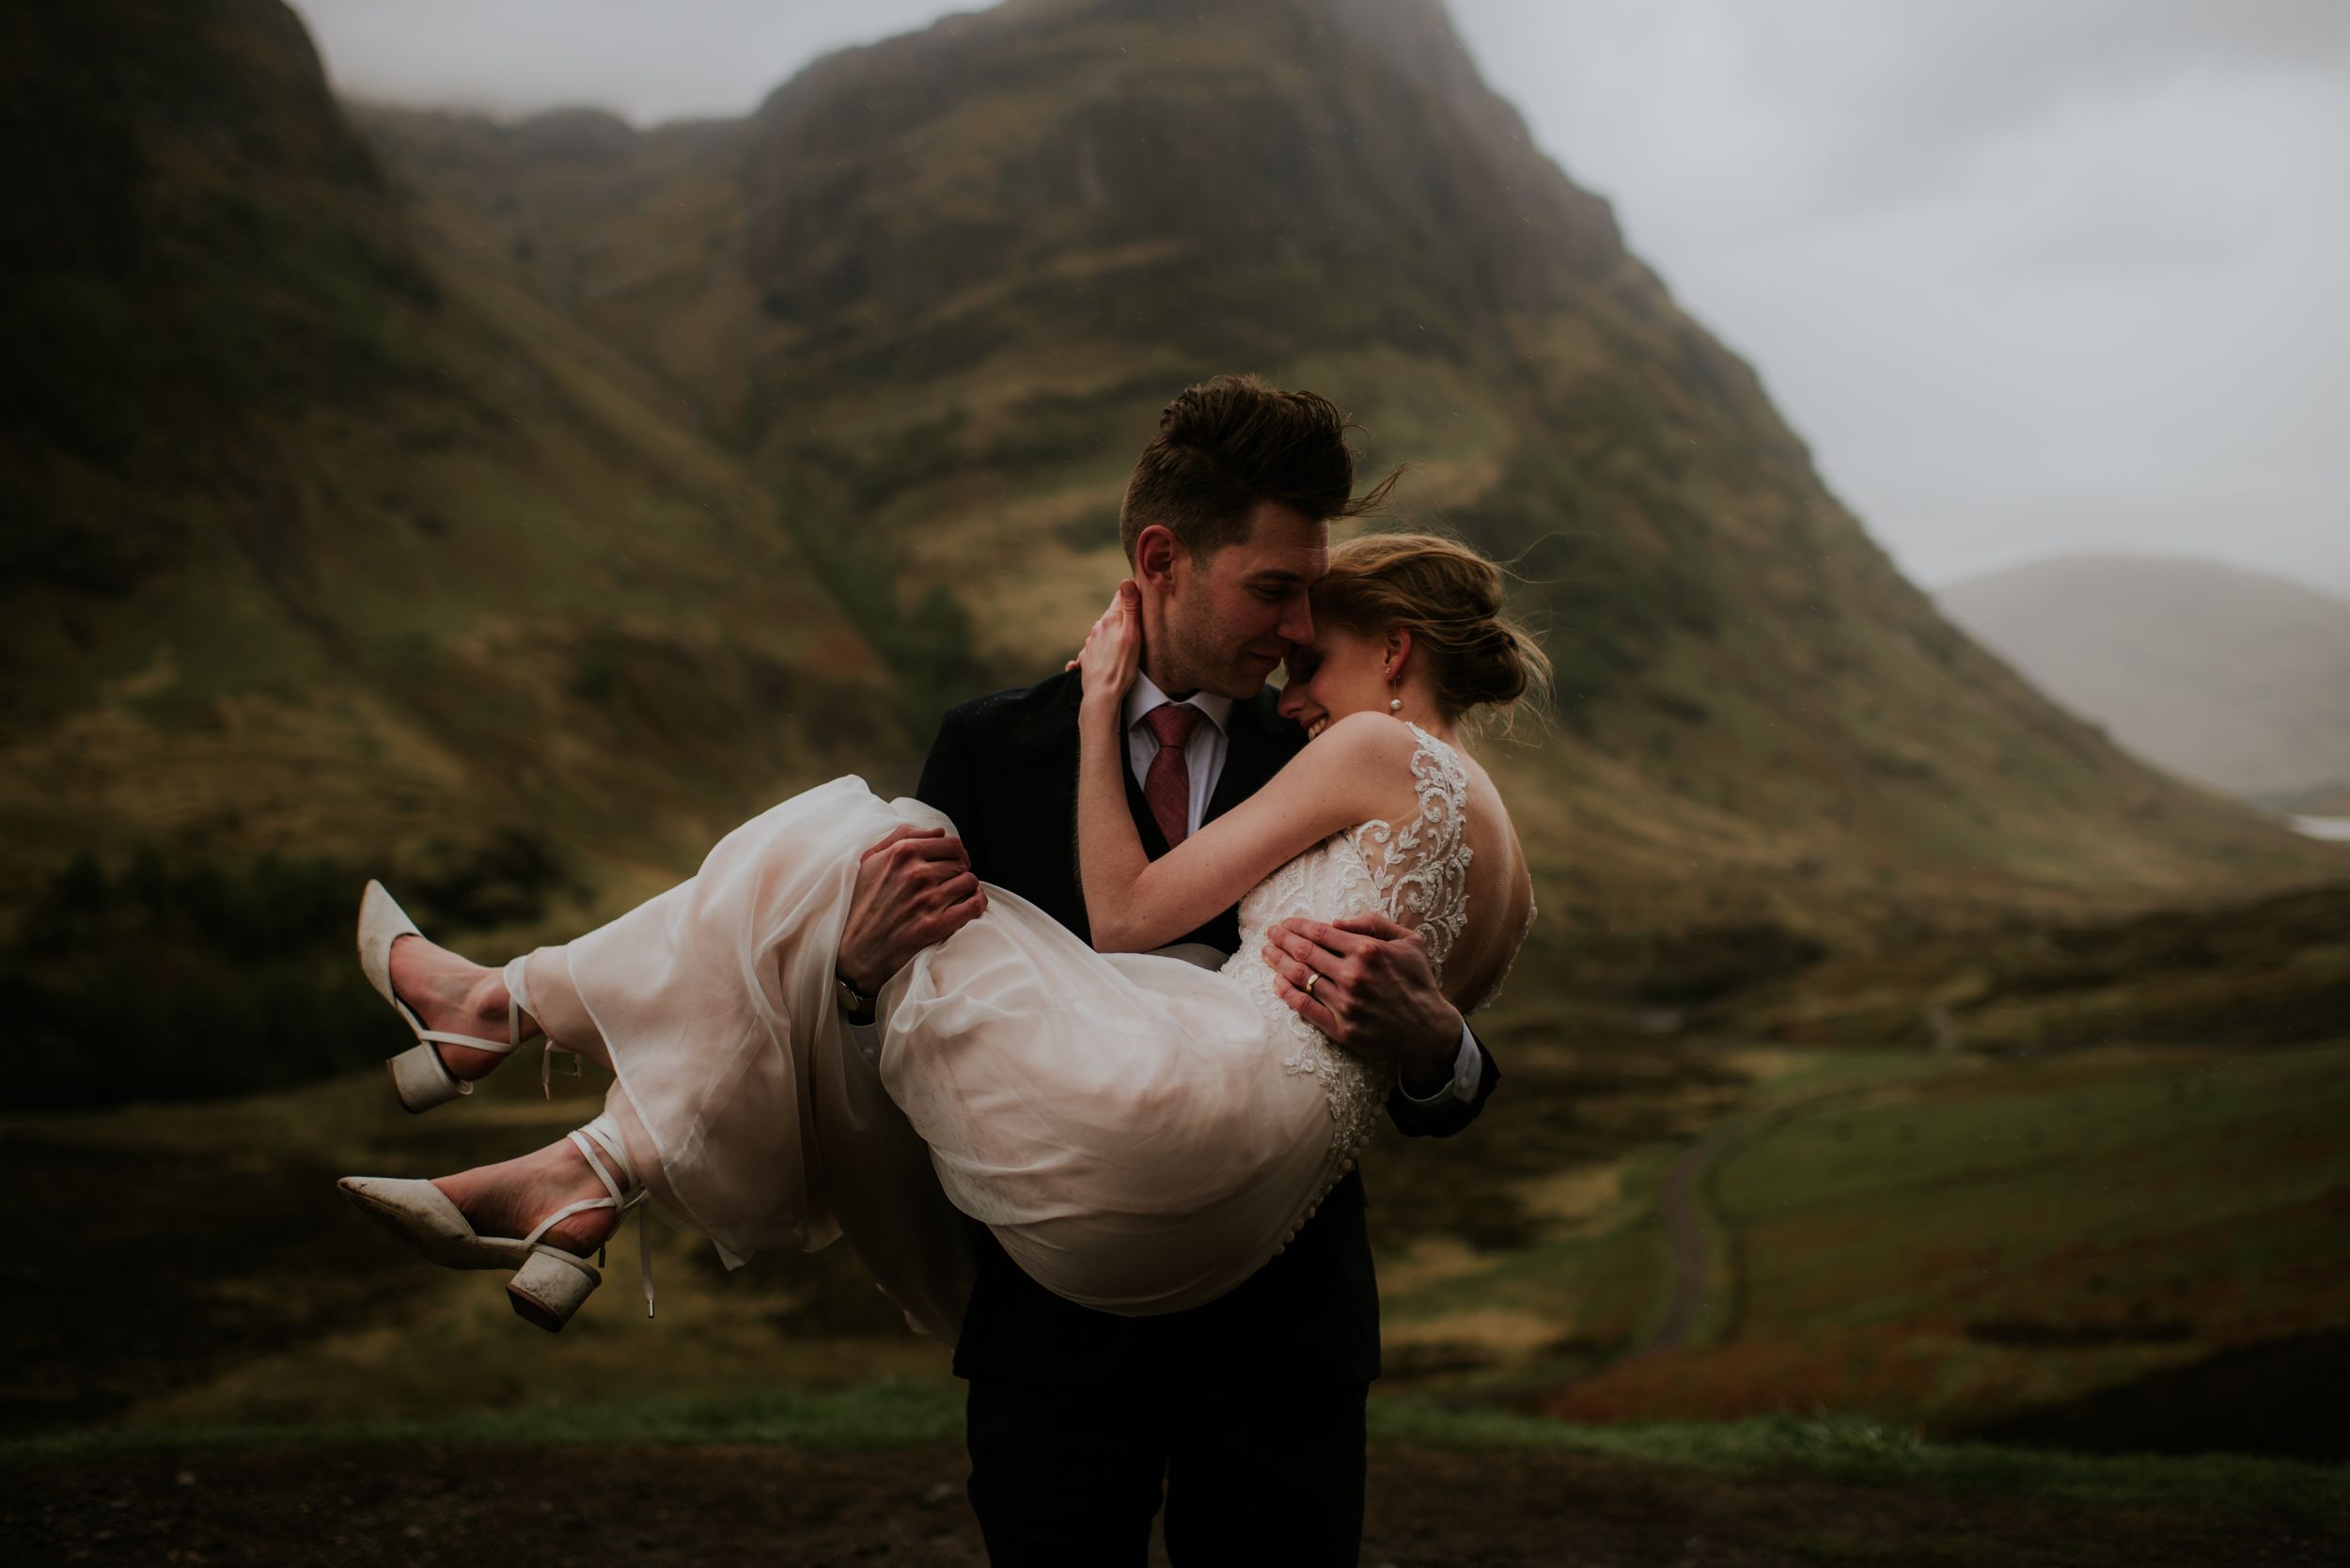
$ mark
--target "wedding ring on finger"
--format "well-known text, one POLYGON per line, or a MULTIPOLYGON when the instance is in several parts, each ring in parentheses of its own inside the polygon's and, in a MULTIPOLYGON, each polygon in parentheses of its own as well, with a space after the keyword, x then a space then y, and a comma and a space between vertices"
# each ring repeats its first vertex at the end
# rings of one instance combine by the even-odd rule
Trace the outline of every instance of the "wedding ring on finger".
POLYGON ((1312 996, 1316 986, 1322 976, 1318 970, 1309 970, 1307 980, 1302 989, 1306 996, 1312 996))

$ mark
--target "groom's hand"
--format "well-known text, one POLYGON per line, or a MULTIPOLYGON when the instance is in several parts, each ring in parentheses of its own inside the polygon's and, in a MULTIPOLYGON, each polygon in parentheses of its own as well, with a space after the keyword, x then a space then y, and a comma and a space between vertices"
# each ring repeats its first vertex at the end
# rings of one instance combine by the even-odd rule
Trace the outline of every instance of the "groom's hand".
POLYGON ((861 992, 873 994, 925 948, 950 935, 985 910, 985 893, 970 869, 964 844, 942 830, 901 825, 862 855, 837 960, 840 974, 861 992))
POLYGON ((1271 926, 1263 954, 1276 972, 1276 990, 1284 1002, 1337 1044, 1366 1060, 1396 1063, 1408 1091, 1428 1094, 1451 1077, 1464 1027, 1461 1013, 1442 993, 1419 934, 1374 914, 1330 922, 1289 919, 1271 926))

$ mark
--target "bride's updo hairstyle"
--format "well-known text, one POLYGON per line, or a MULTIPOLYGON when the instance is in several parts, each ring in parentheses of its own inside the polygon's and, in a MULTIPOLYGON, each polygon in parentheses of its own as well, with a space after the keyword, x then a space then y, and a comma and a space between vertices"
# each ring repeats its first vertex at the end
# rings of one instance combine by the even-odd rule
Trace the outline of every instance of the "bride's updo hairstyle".
POLYGON ((1545 706, 1552 675, 1550 661, 1532 634, 1506 610, 1505 574, 1499 566, 1458 541, 1435 534, 1369 533, 1331 548, 1327 570, 1311 589, 1315 619, 1369 637, 1398 628, 1412 632, 1414 658, 1433 684, 1434 697, 1448 721, 1480 720, 1490 712, 1507 732, 1523 705, 1545 706))

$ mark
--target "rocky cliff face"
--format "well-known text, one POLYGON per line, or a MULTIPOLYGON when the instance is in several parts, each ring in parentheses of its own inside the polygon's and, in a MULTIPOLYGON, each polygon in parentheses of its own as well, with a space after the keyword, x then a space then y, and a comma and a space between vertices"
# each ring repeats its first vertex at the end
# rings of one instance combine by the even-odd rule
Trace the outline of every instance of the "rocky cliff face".
MULTIPOLYGON (((885 340, 975 290, 1058 294, 1085 321, 1150 347, 1207 327, 1177 314, 1208 276, 1248 271, 1268 281, 1251 314, 1271 319, 1307 304, 1304 334, 1330 321, 1332 339, 1439 330, 1559 305, 1573 280, 1606 276, 1623 258, 1608 210, 1533 155, 1514 117, 1470 74, 1443 12, 1433 6, 1223 3, 1176 6, 1129 2, 1021 8, 947 21, 917 36, 830 56, 773 95, 755 116, 744 182, 749 215, 747 265, 779 320, 885 340)), ((971 352, 1044 346, 1008 312, 964 341, 971 352)))
MULTIPOLYGON (((128 0, 117 5, 12 8, 0 58, 0 129, 16 172, 0 235, 8 304, 0 327, 0 482, 23 486, 61 462, 107 470, 177 461, 184 439, 201 430, 212 446, 232 441, 248 421, 408 372, 391 324, 399 310, 431 303, 435 287, 407 243, 376 161, 342 122, 306 35, 282 5, 236 0, 187 9, 128 0)), ((38 506, 21 488, 11 498, 21 518, 0 553, 0 585, 118 592, 186 557, 186 528, 167 512, 128 517, 107 508, 38 506)))

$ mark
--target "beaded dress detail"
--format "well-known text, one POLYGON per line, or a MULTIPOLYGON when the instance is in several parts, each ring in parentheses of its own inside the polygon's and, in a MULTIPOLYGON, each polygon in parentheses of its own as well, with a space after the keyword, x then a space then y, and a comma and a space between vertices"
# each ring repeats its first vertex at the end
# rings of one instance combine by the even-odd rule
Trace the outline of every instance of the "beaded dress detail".
POLYGON ((1332 1126, 1324 1168, 1310 1199, 1287 1230, 1290 1239, 1354 1164, 1372 1133, 1393 1079, 1393 1070, 1370 1064, 1336 1046, 1278 997, 1272 970, 1260 956, 1270 925, 1292 917, 1329 921, 1372 912, 1420 932, 1437 978, 1466 918, 1466 872, 1473 855, 1465 836, 1467 780, 1456 751, 1408 721, 1417 742, 1410 762, 1418 805, 1414 815, 1397 822, 1373 820, 1339 834, 1286 864, 1249 892, 1239 906, 1241 947, 1221 972, 1238 982, 1270 1024, 1287 1073, 1316 1078, 1327 1095, 1332 1126))

